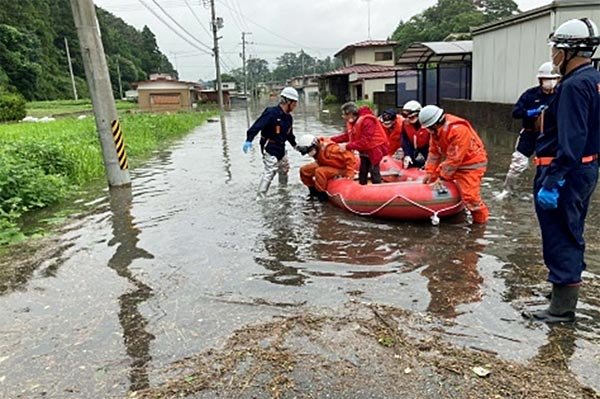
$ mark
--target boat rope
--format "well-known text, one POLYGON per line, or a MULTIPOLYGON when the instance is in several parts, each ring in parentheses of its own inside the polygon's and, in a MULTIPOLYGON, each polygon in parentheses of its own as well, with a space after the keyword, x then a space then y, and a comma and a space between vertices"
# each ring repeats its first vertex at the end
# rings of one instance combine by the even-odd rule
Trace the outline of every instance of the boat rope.
POLYGON ((463 205, 463 200, 459 201, 458 203, 448 207, 437 210, 437 211, 421 204, 401 194, 397 194, 377 208, 369 212, 362 212, 352 208, 346 202, 346 201, 342 195, 338 193, 334 194, 330 194, 329 191, 327 194, 331 197, 339 197, 341 202, 345 208, 347 210, 357 215, 362 216, 372 216, 386 207, 398 198, 402 199, 407 202, 419 208, 431 213, 430 219, 433 225, 438 225, 440 222, 439 214, 453 209, 463 205))

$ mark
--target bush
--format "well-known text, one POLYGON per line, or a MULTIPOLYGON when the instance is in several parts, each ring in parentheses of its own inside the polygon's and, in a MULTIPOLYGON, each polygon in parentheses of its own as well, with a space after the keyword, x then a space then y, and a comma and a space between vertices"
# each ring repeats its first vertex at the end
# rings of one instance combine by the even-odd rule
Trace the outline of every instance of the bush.
POLYGON ((0 122, 15 121, 23 119, 26 115, 26 103, 24 99, 21 95, 17 94, 7 93, 0 93, 0 122))
POLYGON ((323 100, 323 103, 326 104, 334 104, 338 103, 338 100, 336 96, 332 94, 328 94, 323 100))

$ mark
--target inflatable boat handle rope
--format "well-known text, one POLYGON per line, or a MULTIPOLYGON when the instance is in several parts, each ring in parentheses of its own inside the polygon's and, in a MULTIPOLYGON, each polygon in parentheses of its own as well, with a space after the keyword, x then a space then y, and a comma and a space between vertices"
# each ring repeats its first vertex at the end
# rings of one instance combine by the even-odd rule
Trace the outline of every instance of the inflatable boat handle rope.
POLYGON ((338 196, 346 209, 351 212, 358 215, 363 216, 371 216, 382 210, 396 199, 400 198, 411 204, 433 214, 430 218, 433 225, 439 225, 440 221, 438 214, 451 210, 463 204, 462 200, 456 204, 436 211, 418 203, 403 195, 399 194, 396 195, 374 210, 369 212, 361 212, 351 208, 346 202, 342 195, 338 193, 333 195, 328 193, 332 197, 338 196))

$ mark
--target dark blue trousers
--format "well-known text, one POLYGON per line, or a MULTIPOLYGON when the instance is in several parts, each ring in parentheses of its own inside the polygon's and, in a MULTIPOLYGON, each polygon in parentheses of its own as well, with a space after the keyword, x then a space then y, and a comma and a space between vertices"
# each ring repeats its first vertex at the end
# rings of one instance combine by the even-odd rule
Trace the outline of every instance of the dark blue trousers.
POLYGON ((534 182, 534 193, 535 207, 541 231, 543 247, 543 255, 545 264, 549 270, 548 281, 554 284, 563 285, 577 284, 581 282, 581 275, 586 266, 584 259, 585 244, 583 236, 585 222, 591 197, 598 181, 598 161, 580 165, 565 176, 565 185, 559 189, 558 209, 544 210, 537 204, 537 194, 540 189, 548 168, 544 166, 538 167, 534 182))

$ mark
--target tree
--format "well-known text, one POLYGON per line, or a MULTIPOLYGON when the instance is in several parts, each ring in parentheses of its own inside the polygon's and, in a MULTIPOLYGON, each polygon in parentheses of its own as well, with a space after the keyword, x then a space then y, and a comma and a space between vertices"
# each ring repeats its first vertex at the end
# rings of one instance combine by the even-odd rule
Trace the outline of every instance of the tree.
POLYGON ((513 0, 438 0, 437 4, 414 16, 406 22, 401 21, 392 35, 392 39, 399 42, 398 54, 414 42, 435 41, 441 41, 453 34, 462 34, 469 33, 471 27, 481 25, 519 12, 518 7, 513 0))

